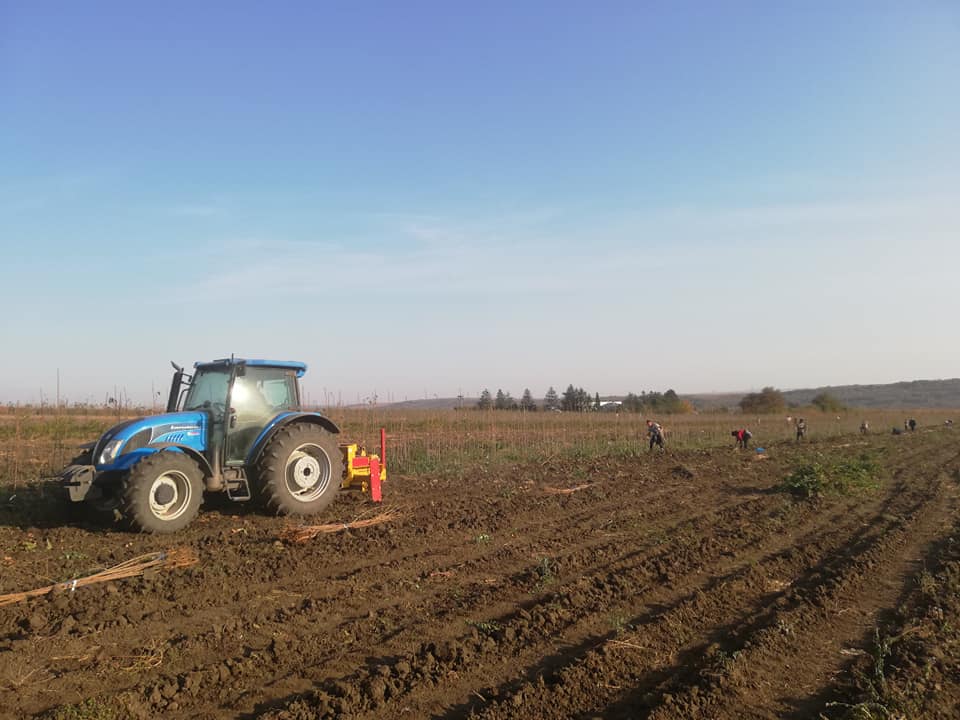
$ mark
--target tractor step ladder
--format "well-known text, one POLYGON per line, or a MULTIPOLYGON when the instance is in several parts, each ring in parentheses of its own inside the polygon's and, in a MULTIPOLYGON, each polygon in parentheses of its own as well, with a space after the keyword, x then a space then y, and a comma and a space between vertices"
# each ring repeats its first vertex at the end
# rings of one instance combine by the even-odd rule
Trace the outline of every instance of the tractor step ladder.
POLYGON ((236 478, 225 481, 226 494, 231 501, 249 501, 252 497, 251 487, 249 481, 245 475, 241 473, 236 478))

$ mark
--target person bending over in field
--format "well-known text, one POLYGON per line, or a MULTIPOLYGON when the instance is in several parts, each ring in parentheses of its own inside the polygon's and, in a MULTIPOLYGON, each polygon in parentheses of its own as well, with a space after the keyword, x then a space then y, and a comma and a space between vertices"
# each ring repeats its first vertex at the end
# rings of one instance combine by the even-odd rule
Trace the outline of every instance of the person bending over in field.
POLYGON ((806 422, 804 418, 799 418, 796 422, 796 441, 799 442, 804 439, 806 434, 807 428, 806 422))
POLYGON ((860 433, 863 434, 867 434, 869 431, 869 424, 867 420, 863 420, 860 426, 860 433))
POLYGON ((736 438, 736 447, 742 449, 747 449, 749 441, 752 437, 752 433, 746 428, 732 431, 731 435, 736 438))
POLYGON ((662 425, 652 420, 647 420, 647 432, 649 436, 649 449, 651 452, 656 444, 659 448, 664 449, 664 437, 662 425))

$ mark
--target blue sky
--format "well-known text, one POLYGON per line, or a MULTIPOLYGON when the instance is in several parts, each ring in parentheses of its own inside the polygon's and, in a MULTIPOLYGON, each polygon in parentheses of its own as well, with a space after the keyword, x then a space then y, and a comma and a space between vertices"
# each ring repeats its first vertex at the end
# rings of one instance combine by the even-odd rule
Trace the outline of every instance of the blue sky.
POLYGON ((3 302, 0 400, 29 402, 54 392, 57 367, 66 397, 100 399, 117 384, 139 401, 167 382, 168 359, 184 363, 231 354, 305 360, 311 396, 402 398, 530 388, 536 394, 571 383, 605 394, 673 387, 682 393, 958 376, 957 289, 960 240, 960 6, 955 2, 489 2, 72 3, 0 1, 0 298, 3 302))

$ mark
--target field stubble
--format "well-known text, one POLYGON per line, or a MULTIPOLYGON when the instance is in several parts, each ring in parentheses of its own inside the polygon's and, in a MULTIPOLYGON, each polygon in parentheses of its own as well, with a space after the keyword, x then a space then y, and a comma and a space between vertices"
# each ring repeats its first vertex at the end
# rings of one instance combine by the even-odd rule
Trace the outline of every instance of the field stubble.
MULTIPOLYGON (((333 408, 327 414, 342 428, 344 440, 370 443, 372 451, 379 439, 379 427, 387 427, 390 469, 401 473, 424 472, 468 472, 478 464, 501 464, 555 456, 631 455, 646 448, 645 417, 639 414, 603 412, 577 413, 486 411, 400 411, 387 408, 353 409, 333 408)), ((110 413, 79 415, 74 413, 58 415, 48 409, 45 415, 24 409, 0 415, 0 484, 14 487, 57 472, 76 454, 76 445, 93 440, 112 425, 133 415, 110 413)), ((794 428, 787 416, 748 416, 730 413, 670 415, 656 418, 664 427, 668 446, 679 451, 733 444, 729 431, 742 427, 751 428, 754 445, 763 445, 794 438, 794 428)), ((934 410, 899 411, 863 410, 838 413, 802 412, 809 425, 809 439, 825 440, 855 433, 863 420, 868 420, 874 433, 889 433, 892 427, 902 428, 905 418, 916 418, 921 426, 942 425, 952 411, 934 410)))

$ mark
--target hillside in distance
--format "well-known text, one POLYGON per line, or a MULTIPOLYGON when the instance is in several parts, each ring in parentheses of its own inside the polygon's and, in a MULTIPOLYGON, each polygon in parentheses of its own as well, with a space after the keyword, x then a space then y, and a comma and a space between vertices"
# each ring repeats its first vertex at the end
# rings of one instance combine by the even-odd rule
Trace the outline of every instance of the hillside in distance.
POLYGON ((817 388, 810 390, 792 390, 784 393, 788 402, 802 405, 807 404, 820 392, 828 392, 844 404, 853 407, 884 408, 960 408, 960 378, 940 380, 922 380, 906 381, 887 384, 861 385, 849 385, 817 388))
MULTIPOLYGON (((960 408, 960 378, 937 380, 917 380, 883 384, 826 386, 816 388, 787 390, 782 392, 790 405, 807 406, 818 393, 827 392, 849 407, 879 408, 960 408)), ((437 409, 474 408, 479 398, 463 398, 434 398, 399 402, 390 404, 390 408, 437 409)), ((724 408, 735 408, 746 392, 695 394, 681 394, 682 398, 690 401, 699 409, 724 408)), ((622 396, 602 396, 603 400, 624 398, 622 396)), ((537 398, 538 405, 543 398, 537 398)))
MULTIPOLYGON (((899 408, 960 408, 960 378, 939 380, 917 380, 883 384, 826 386, 806 389, 784 390, 783 394, 788 404, 798 406, 810 405, 814 397, 823 392, 829 393, 841 403, 849 407, 878 408, 892 409, 899 408)), ((680 396, 690 401, 698 408, 705 409, 725 407, 734 408, 746 393, 695 394, 680 396)))

